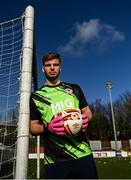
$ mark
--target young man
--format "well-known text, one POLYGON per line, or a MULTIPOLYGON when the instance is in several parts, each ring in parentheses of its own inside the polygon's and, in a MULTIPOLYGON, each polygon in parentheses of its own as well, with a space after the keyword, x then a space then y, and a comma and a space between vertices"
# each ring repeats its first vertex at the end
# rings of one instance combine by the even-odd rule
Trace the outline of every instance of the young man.
POLYGON ((48 52, 43 58, 43 65, 42 70, 45 75, 45 82, 44 86, 39 89, 31 95, 30 106, 30 131, 32 135, 39 135, 43 134, 44 152, 45 176, 45 178, 54 179, 66 179, 70 178, 79 179, 97 179, 97 174, 92 153, 84 133, 87 131, 88 122, 92 119, 92 114, 87 102, 81 89, 78 85, 66 83, 61 81, 59 77, 61 70, 61 58, 59 54, 52 52, 48 52), (64 126, 60 113, 64 110, 68 110, 69 109, 80 109, 82 116, 82 126, 80 131, 77 135, 71 136, 66 136, 64 126))

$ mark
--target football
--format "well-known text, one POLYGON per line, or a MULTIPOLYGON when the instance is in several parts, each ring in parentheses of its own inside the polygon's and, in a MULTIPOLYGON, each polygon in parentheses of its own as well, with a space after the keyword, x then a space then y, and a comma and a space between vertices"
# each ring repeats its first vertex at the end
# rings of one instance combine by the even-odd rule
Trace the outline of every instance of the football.
POLYGON ((67 136, 76 135, 78 134, 81 129, 82 123, 82 118, 81 113, 79 109, 68 109, 62 112, 62 119, 64 123, 65 133, 67 136))

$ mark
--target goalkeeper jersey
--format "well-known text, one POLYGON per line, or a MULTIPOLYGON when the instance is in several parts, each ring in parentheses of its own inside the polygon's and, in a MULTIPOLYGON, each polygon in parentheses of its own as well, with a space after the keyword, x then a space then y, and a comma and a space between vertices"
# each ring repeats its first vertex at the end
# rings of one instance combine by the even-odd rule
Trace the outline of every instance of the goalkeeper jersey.
MULTIPOLYGON (((48 123, 58 114, 65 110, 70 109, 81 109, 87 106, 88 106, 88 104, 81 89, 78 85, 61 82, 59 85, 55 86, 50 86, 46 84, 33 93, 31 94, 30 103, 30 119, 33 120, 39 120, 41 124, 42 123, 48 123)), ((44 153, 44 160, 45 164, 53 163, 57 162, 70 160, 73 159, 77 159, 86 156, 90 155, 92 153, 84 133, 82 132, 81 131, 78 135, 70 136, 61 136, 54 134, 47 130, 46 130, 42 136, 43 136, 44 153)))

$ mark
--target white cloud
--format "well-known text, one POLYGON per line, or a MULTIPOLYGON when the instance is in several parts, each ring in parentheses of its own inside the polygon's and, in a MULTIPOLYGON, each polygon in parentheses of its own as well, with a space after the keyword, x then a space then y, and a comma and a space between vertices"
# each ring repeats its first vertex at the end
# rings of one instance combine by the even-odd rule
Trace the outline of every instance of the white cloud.
POLYGON ((82 52, 88 51, 89 48, 97 48, 103 50, 108 47, 111 43, 114 43, 119 41, 123 41, 125 38, 125 37, 124 33, 117 30, 116 31, 116 27, 106 24, 101 23, 98 19, 92 19, 89 21, 84 21, 82 24, 78 23, 74 25, 74 30, 73 34, 69 39, 67 43, 59 48, 62 52, 66 53, 80 55, 84 53, 82 52))

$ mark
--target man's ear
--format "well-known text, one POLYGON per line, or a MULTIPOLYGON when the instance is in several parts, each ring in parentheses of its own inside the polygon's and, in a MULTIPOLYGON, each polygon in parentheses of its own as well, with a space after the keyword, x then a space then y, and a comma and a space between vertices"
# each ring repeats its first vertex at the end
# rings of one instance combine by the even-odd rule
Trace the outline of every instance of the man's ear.
POLYGON ((42 65, 42 72, 44 72, 44 67, 42 65))

